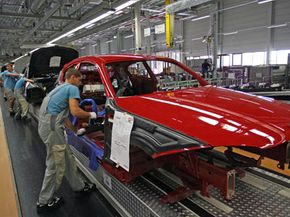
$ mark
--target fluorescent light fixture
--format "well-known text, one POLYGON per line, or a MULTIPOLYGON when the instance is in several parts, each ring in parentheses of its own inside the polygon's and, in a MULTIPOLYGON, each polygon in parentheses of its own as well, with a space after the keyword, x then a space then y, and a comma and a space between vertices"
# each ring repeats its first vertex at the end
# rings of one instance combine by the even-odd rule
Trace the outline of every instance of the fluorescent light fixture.
POLYGON ((92 27, 96 24, 92 23, 94 24, 91 24, 85 27, 86 29, 87 27, 87 29, 92 27))
POLYGON ((117 39, 117 38, 116 34, 114 37, 113 35, 113 39, 117 39))
POLYGON ((117 12, 118 11, 121 10, 130 6, 133 4, 134 4, 140 0, 131 0, 115 8, 117 12))
POLYGON ((272 28, 286 27, 287 25, 287 23, 283 23, 285 24, 280 24, 268 26, 267 28, 271 29, 272 28))
POLYGON ((145 8, 141 8, 142 11, 145 11, 157 13, 161 13, 163 11, 159 10, 149 9, 145 8))
POLYGON ((224 36, 237 34, 238 32, 239 31, 235 31, 231 32, 223 33, 224 36))
POLYGON ((96 43, 91 45, 94 47, 98 46, 98 43, 96 43))
POLYGON ((25 54, 11 61, 14 62, 15 62, 20 59, 27 55, 28 54, 25 54))
POLYGON ((131 35, 126 36, 123 38, 127 39, 133 37, 134 35, 133 34, 131 35))
POLYGON ((197 37, 199 38, 192 38, 191 40, 193 41, 202 40, 202 37, 197 37))
POLYGON ((192 21, 196 21, 208 18, 211 16, 209 15, 205 15, 207 16, 198 17, 191 20, 192 21))
POLYGON ((186 13, 177 13, 177 15, 184 16, 190 16, 190 14, 186 13))
POLYGON ((123 11, 121 10, 114 13, 117 15, 123 13, 123 11))
POLYGON ((175 41, 176 44, 180 43, 184 43, 184 40, 178 40, 180 41, 175 41))
POLYGON ((193 15, 179 19, 180 20, 182 21, 190 19, 197 17, 197 15, 193 15))
POLYGON ((262 4, 274 1, 275 0, 258 0, 257 2, 258 4, 262 4))
MULTIPOLYGON (((52 43, 61 39, 75 32, 101 20, 105 18, 114 13, 116 13, 112 11, 109 11, 105 13, 83 24, 71 30, 48 42, 46 43, 48 44, 52 44, 52 43)), ((140 0, 131 0, 115 8, 117 12, 132 5, 139 1, 140 0)))
POLYGON ((104 43, 111 43, 112 41, 113 40, 109 40, 104 43))

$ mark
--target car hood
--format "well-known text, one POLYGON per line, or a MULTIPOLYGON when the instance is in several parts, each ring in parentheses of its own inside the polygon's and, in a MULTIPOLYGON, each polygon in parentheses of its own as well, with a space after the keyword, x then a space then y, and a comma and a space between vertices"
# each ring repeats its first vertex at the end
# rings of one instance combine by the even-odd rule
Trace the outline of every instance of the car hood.
POLYGON ((53 74, 58 74, 65 64, 71 61, 79 56, 78 52, 75 49, 66 47, 54 46, 55 47, 50 47, 42 48, 32 53, 31 56, 29 64, 29 73, 28 78, 39 77, 44 77, 50 73, 50 77, 53 74))
POLYGON ((228 89, 210 86, 180 90, 154 93, 140 96, 120 97, 116 99, 116 103, 121 109, 133 114, 169 128, 201 141, 212 146, 247 146, 258 147, 264 149, 273 147, 290 140, 290 106, 281 102, 266 97, 256 96, 250 94, 228 89))

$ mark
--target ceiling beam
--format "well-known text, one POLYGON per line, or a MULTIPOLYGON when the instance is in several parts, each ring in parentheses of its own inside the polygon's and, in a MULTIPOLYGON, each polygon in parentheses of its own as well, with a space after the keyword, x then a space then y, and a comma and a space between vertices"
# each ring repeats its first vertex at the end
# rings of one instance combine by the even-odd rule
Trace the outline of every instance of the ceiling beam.
MULTIPOLYGON (((42 18, 45 16, 33 14, 27 13, 26 14, 22 13, 6 12, 1 12, 0 10, 0 17, 10 17, 27 18, 42 18)), ((48 19, 53 20, 57 20, 70 21, 79 20, 76 18, 66 17, 60 16, 52 16, 48 19)))
POLYGON ((58 2, 51 10, 47 12, 46 16, 41 19, 32 30, 29 31, 25 36, 22 41, 22 43, 29 39, 33 34, 35 32, 39 29, 39 27, 43 25, 61 6, 60 2, 59 4, 58 2))
MULTIPOLYGON (((31 28, 27 28, 16 26, 0 26, 0 30, 8 31, 10 32, 25 31, 29 31, 30 29, 31 28)), ((62 30, 60 29, 53 29, 41 28, 37 30, 39 31, 43 31, 54 32, 58 32, 62 30)))

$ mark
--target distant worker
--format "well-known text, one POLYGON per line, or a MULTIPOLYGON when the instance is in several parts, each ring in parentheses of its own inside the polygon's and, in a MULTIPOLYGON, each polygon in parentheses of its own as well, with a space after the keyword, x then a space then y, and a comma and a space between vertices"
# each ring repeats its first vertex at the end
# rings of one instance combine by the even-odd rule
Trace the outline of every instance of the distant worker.
POLYGON ((14 89, 14 93, 16 101, 18 108, 16 113, 15 116, 16 119, 29 120, 28 116, 29 106, 29 105, 24 96, 24 89, 26 82, 30 82, 33 83, 34 81, 30 79, 26 78, 22 76, 16 83, 14 89))
POLYGON ((208 59, 205 59, 202 65, 202 74, 203 78, 208 78, 209 76, 209 71, 211 67, 210 62, 209 64, 208 59))
POLYGON ((8 110, 10 114, 10 115, 14 115, 14 104, 15 100, 14 93, 14 87, 18 79, 19 75, 19 74, 14 71, 13 67, 13 63, 9 63, 6 65, 6 69, 5 71, 1 73, 4 83, 3 84, 5 93, 4 94, 8 99, 8 110))
POLYGON ((47 155, 46 160, 46 169, 44 178, 37 205, 37 212, 40 213, 52 210, 58 208, 63 204, 63 200, 61 197, 57 197, 56 194, 62 182, 64 174, 64 172, 70 185, 76 193, 76 196, 86 195, 96 189, 95 184, 83 182, 77 173, 76 163, 69 145, 67 145, 64 133, 64 126, 75 131, 74 127, 68 118, 69 112, 77 118, 87 118, 96 119, 98 115, 94 112, 86 112, 79 107, 80 92, 78 87, 80 86, 82 77, 80 72, 78 70, 71 68, 65 73, 65 83, 52 90, 44 99, 41 106, 39 114, 39 119, 38 132, 43 142, 45 143, 47 155))

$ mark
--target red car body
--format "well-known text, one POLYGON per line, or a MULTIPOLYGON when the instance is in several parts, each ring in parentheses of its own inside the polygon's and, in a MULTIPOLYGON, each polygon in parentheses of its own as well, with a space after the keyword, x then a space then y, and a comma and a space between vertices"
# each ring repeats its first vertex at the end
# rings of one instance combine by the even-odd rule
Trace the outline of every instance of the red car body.
MULTIPOLYGON (((65 72, 72 67, 80 69, 81 64, 91 64, 98 71, 101 82, 104 86, 105 97, 111 109, 107 109, 106 120, 113 118, 114 110, 126 112, 132 115, 138 120, 132 134, 133 139, 131 143, 137 146, 157 161, 152 161, 152 168, 159 167, 164 163, 157 160, 161 158, 176 163, 179 172, 176 172, 188 183, 187 176, 183 173, 188 173, 198 179, 204 195, 208 193, 203 183, 210 183, 222 190, 227 198, 231 197, 228 187, 229 177, 229 171, 224 169, 209 175, 208 171, 214 171, 213 166, 195 156, 195 152, 206 149, 206 156, 213 148, 222 146, 228 147, 227 158, 234 165, 242 165, 251 166, 253 162, 257 165, 260 160, 249 160, 232 152, 231 147, 238 147, 279 161, 280 168, 284 168, 286 163, 290 163, 290 147, 288 143, 290 139, 290 106, 284 103, 269 98, 257 96, 237 91, 209 85, 203 78, 186 66, 170 58, 138 55, 103 55, 99 56, 86 56, 78 58, 65 65, 59 77, 59 83, 63 83, 65 72), (198 86, 178 88, 164 91, 158 85, 159 80, 147 63, 152 61, 163 62, 177 68, 181 71, 187 73, 198 82, 198 86), (110 75, 110 69, 121 65, 131 80, 131 86, 135 86, 135 94, 119 95, 113 84, 110 75), (129 73, 129 66, 136 63, 143 63, 148 75, 139 77, 129 73), (222 181, 215 183, 215 174, 218 178, 227 177, 222 181), (183 155, 183 153, 193 153, 192 156, 183 155)), ((111 126, 105 126, 105 143, 103 147, 110 149, 111 126)), ((126 179, 124 174, 120 175, 113 167, 104 165, 106 169, 112 172, 122 180, 126 179)), ((135 176, 153 168, 143 169, 139 169, 134 170, 135 176)))

